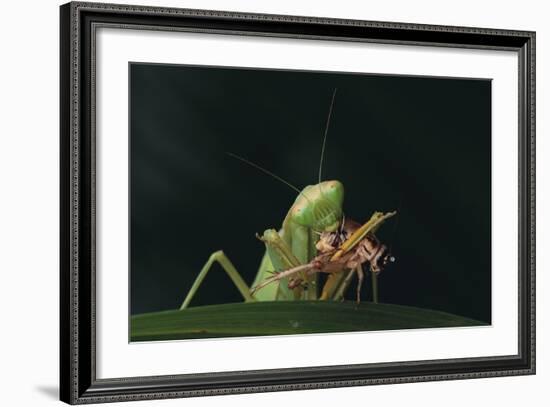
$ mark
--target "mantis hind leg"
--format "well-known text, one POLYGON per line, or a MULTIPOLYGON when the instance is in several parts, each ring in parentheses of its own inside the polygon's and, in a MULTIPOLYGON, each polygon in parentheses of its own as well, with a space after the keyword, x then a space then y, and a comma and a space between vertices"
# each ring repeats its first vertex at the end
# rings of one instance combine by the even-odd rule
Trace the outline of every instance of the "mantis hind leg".
POLYGON ((378 302, 378 273, 376 272, 371 271, 372 283, 372 288, 373 302, 377 304, 378 302))
POLYGON ((221 251, 214 252, 210 257, 199 273, 181 306, 180 310, 186 309, 208 273, 211 269, 214 263, 217 262, 227 274, 233 282, 243 297, 246 302, 255 301, 254 297, 250 293, 250 289, 240 275, 234 266, 224 253, 221 251))
MULTIPOLYGON (((343 278, 345 274, 345 277, 338 286, 336 291, 334 295, 331 299, 335 301, 343 301, 344 299, 344 295, 356 271, 352 270, 346 270, 342 276, 343 278)), ((333 275, 329 275, 329 277, 335 276, 333 275)))
MULTIPOLYGON (((364 272, 361 265, 359 265, 354 269, 348 270, 340 276, 345 277, 341 281, 334 294, 331 298, 336 301, 342 301, 344 298, 344 294, 348 287, 354 275, 357 275, 358 279, 356 290, 356 303, 359 304, 360 302, 360 297, 361 289, 364 279, 364 272)), ((373 302, 377 302, 377 299, 373 302)))

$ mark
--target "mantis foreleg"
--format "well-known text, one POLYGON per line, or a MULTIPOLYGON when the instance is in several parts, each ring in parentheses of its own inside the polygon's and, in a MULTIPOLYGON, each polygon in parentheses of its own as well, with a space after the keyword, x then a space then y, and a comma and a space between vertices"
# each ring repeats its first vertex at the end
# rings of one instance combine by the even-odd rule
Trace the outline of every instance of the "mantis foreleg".
POLYGON ((232 263, 222 251, 215 251, 210 257, 199 273, 181 306, 180 310, 187 308, 193 297, 215 262, 218 262, 222 268, 227 274, 233 282, 243 297, 246 303, 255 300, 250 292, 250 289, 240 275, 232 263))
MULTIPOLYGON (((293 268, 299 266, 301 263, 287 243, 275 229, 267 229, 259 239, 265 243, 267 256, 269 261, 265 258, 253 284, 253 290, 258 290, 257 285, 272 276, 273 271, 280 271, 293 268), (269 263, 274 267, 270 270, 266 269, 264 263, 269 263)), ((259 291, 254 296, 260 300, 265 299, 281 299, 290 300, 295 299, 295 295, 299 295, 299 290, 290 290, 287 283, 284 282, 278 285, 275 293, 259 291)))

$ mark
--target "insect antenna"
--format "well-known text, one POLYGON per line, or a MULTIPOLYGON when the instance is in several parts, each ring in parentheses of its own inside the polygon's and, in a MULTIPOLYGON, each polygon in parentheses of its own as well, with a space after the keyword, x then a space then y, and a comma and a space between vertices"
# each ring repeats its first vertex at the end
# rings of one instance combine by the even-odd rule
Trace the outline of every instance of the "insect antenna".
POLYGON ((337 92, 337 88, 335 88, 333 92, 332 98, 330 106, 326 124, 324 134, 322 146, 319 166, 318 177, 318 182, 320 185, 322 178, 322 169, 324 158, 325 149, 328 132, 329 127, 335 98, 337 92))
POLYGON ((279 176, 268 170, 255 163, 248 160, 247 159, 230 152, 226 152, 226 154, 251 166, 259 170, 269 176, 273 178, 286 185, 297 192, 304 197, 307 201, 312 202, 308 198, 302 191, 292 184, 279 176))
POLYGON ((393 246, 396 239, 396 235, 398 223, 400 215, 401 204, 401 200, 400 200, 396 210, 396 214, 394 223, 392 231, 390 235, 390 239, 389 240, 390 244, 389 249, 389 253, 392 253, 393 246))

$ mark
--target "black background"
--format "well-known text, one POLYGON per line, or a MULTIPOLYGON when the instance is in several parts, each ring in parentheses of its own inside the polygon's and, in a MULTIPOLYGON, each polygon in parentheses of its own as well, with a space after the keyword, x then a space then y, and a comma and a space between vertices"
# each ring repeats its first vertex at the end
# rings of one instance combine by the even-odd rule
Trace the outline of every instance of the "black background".
MULTIPOLYGON (((323 134, 333 89, 338 89, 328 136, 323 179, 338 179, 345 185, 345 215, 363 223, 375 211, 399 210, 398 218, 385 224, 377 234, 392 250, 398 261, 379 276, 380 301, 446 311, 490 323, 491 316, 491 80, 437 78, 200 67, 132 63, 130 67, 130 192, 131 242, 130 265, 131 314, 178 308, 200 269, 213 251, 223 249, 249 284, 255 276, 264 248, 254 235, 268 228, 278 228, 297 195, 290 188, 225 154, 231 151, 263 166, 299 187, 316 183, 323 134)), ((241 301, 240 294, 217 265, 199 290, 192 305, 241 301)), ((362 298, 370 300, 369 279, 362 298)), ((353 288, 347 296, 353 299, 353 288)))

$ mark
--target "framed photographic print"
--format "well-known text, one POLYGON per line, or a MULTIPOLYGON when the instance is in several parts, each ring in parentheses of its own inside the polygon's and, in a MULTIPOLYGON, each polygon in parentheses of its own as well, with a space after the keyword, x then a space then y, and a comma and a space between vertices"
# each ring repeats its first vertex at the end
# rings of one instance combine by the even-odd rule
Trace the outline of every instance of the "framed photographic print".
POLYGON ((535 373, 535 38, 534 32, 348 20, 73 2, 61 6, 61 399, 71 404, 529 374, 535 373))

